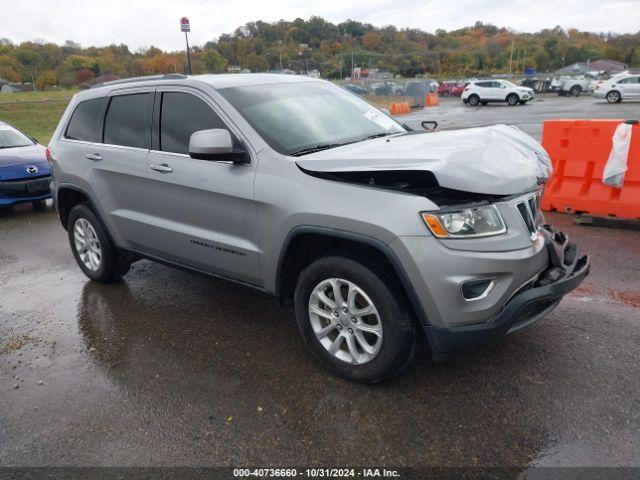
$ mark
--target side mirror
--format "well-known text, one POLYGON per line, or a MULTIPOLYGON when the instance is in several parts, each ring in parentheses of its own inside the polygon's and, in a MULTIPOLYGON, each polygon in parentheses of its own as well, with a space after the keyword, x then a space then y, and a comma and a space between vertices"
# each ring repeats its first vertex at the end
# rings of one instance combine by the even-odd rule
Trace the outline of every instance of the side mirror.
POLYGON ((190 137, 189 148, 189 153, 192 158, 197 159, 215 161, 231 161, 237 164, 242 164, 249 163, 247 152, 241 149, 234 149, 231 134, 226 129, 208 129, 194 132, 190 137))
POLYGON ((438 127, 438 123, 435 121, 423 121, 422 120, 421 125, 426 131, 433 131, 438 127))

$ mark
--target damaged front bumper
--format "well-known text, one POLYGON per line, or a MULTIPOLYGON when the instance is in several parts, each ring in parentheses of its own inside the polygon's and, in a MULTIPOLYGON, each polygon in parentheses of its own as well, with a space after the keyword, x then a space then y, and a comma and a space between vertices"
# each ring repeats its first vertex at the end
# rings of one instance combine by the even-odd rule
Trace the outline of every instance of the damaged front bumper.
POLYGON ((447 327, 440 327, 429 325, 422 325, 435 359, 441 358, 452 352, 490 343, 505 335, 541 319, 551 312, 565 295, 576 288, 589 273, 590 260, 587 255, 579 256, 577 246, 569 241, 566 235, 546 224, 542 229, 549 258, 549 267, 517 291, 494 317, 485 323, 447 327))

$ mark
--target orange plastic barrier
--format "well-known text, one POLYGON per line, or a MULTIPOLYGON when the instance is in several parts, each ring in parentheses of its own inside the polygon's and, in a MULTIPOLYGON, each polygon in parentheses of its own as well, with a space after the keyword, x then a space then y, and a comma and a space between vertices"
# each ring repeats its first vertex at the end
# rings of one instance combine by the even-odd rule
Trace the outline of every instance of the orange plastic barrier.
POLYGON ((428 93, 426 96, 425 101, 425 105, 426 107, 439 105, 439 98, 437 94, 435 93, 428 93))
POLYGON ((397 102, 399 103, 395 103, 391 104, 390 111, 393 115, 410 113, 411 112, 411 108, 408 102, 397 102))
POLYGON ((602 183, 602 176, 612 145, 612 137, 616 128, 622 120, 548 120, 544 122, 542 144, 550 155, 554 168, 554 174, 546 188, 542 203, 542 210, 570 213, 582 213, 597 216, 610 216, 635 219, 640 219, 640 125, 633 125, 626 175, 622 189, 613 188, 602 183))

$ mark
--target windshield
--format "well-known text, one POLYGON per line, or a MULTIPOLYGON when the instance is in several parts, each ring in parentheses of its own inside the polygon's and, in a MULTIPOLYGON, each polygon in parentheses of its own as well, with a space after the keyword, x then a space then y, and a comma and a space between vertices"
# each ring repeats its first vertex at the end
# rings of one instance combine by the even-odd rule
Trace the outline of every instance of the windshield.
POLYGON ((28 146, 35 144, 30 138, 21 132, 10 126, 6 125, 0 124, 0 148, 8 148, 28 146))
POLYGON ((219 90, 222 95, 242 115, 273 149, 285 155, 304 154, 320 149, 333 147, 366 139, 366 138, 404 132, 404 128, 394 120, 359 98, 329 83, 321 82, 300 82, 252 86, 232 87, 219 90))

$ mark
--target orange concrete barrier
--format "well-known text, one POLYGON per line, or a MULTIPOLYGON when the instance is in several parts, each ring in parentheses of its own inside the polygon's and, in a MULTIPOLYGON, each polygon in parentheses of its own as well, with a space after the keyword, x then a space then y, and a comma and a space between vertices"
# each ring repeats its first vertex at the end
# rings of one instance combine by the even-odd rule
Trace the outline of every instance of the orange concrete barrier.
POLYGON ((554 169, 553 177, 546 187, 542 202, 542 210, 587 214, 597 216, 610 216, 635 219, 640 219, 640 125, 633 125, 624 184, 622 190, 602 184, 602 175, 612 147, 612 137, 616 128, 622 120, 609 120, 548 120, 544 122, 542 144, 550 155, 554 169))
POLYGON ((411 108, 408 102, 399 102, 391 104, 390 110, 391 114, 395 115, 402 114, 410 113, 411 109, 411 108))
POLYGON ((435 93, 428 93, 426 96, 425 101, 425 105, 426 107, 439 105, 439 98, 437 94, 435 93))

